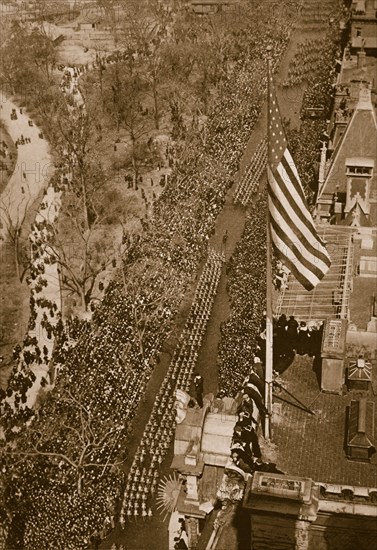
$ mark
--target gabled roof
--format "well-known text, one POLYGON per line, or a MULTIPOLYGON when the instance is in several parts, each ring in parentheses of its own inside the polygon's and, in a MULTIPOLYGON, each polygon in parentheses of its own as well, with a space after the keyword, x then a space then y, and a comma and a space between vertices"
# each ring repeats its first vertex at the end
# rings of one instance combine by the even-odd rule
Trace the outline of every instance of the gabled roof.
POLYGON ((359 203, 356 203, 352 209, 348 212, 344 219, 340 223, 340 225, 343 225, 348 226, 353 224, 354 220, 354 213, 356 209, 359 209, 359 225, 362 227, 369 227, 373 225, 373 224, 363 211, 359 203))
POLYGON ((358 400, 351 400, 349 411, 348 428, 349 432, 348 445, 358 447, 366 447, 364 448, 374 447, 374 442, 373 438, 374 434, 374 403, 365 399, 358 400))
MULTIPOLYGON (((346 180, 345 167, 346 158, 355 157, 364 157, 374 159, 377 157, 377 125, 376 116, 371 101, 364 97, 361 92, 359 101, 352 115, 345 132, 339 141, 335 149, 330 167, 323 186, 319 193, 318 200, 324 194, 334 194, 337 190, 344 193, 346 180), (341 187, 336 188, 337 184, 341 187)), ((372 187, 376 187, 377 183, 377 176, 374 172, 372 187)))

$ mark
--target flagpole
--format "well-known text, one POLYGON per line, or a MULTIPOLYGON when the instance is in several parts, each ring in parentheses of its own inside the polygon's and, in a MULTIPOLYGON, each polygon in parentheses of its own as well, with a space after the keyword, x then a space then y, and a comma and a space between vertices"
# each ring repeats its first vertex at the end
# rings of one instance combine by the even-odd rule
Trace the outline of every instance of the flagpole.
MULTIPOLYGON (((269 440, 271 436, 272 397, 273 365, 273 325, 272 302, 272 267, 271 263, 272 253, 270 227, 270 215, 268 206, 267 204, 266 235, 266 346, 265 369, 265 405, 268 412, 265 416, 265 422, 264 431, 265 439, 269 440)), ((267 46, 267 66, 268 86, 267 109, 267 126, 269 123, 270 84, 270 66, 272 46, 267 46)), ((269 164, 267 161, 267 179, 269 176, 269 164)), ((270 151, 270 144, 268 141, 268 156, 270 151)), ((268 126, 267 127, 267 135, 269 136, 268 126)))

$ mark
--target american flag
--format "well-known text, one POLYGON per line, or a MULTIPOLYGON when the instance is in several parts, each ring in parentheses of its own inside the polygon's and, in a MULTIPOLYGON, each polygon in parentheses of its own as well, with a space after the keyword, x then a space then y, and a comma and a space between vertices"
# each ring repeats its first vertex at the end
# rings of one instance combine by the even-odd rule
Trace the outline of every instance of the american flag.
POLYGON ((331 261, 324 243, 317 233, 314 223, 307 204, 298 172, 288 148, 270 71, 268 77, 268 180, 268 198, 271 239, 277 256, 293 274, 306 290, 312 290, 320 281, 330 268, 331 261))

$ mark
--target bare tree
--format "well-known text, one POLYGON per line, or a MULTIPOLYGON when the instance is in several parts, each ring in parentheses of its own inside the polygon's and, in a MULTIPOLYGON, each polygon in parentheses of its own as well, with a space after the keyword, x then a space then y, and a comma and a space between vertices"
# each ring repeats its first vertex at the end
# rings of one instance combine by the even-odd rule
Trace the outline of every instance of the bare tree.
POLYGON ((177 299, 177 291, 173 286, 164 284, 164 280, 170 280, 169 275, 172 269, 162 261, 151 262, 150 260, 146 259, 138 262, 133 268, 131 276, 127 277, 123 269, 121 271, 123 285, 125 294, 130 301, 130 307, 132 314, 133 325, 132 323, 134 335, 139 347, 139 352, 142 358, 146 360, 144 349, 145 333, 154 326, 160 325, 163 319, 170 321, 170 312, 165 310, 177 299), (149 289, 147 292, 143 289, 149 289))
POLYGON ((53 72, 57 63, 57 52, 52 39, 46 32, 43 27, 40 29, 33 29, 28 38, 28 45, 31 50, 31 54, 34 64, 38 70, 40 70, 48 83, 52 82, 53 72))
POLYGON ((140 159, 140 150, 146 138, 151 132, 151 121, 146 110, 143 106, 143 101, 145 97, 146 88, 145 83, 138 73, 132 74, 123 72, 121 76, 120 67, 116 66, 113 73, 114 77, 111 86, 111 103, 107 104, 111 115, 115 117, 117 129, 124 128, 128 135, 130 146, 130 156, 136 183, 139 175, 140 159))
POLYGON ((98 183, 98 167, 94 168, 90 154, 94 129, 92 116, 82 109, 78 109, 74 117, 72 114, 65 117, 58 118, 58 126, 72 160, 71 169, 73 175, 72 186, 77 195, 80 199, 83 215, 83 219, 86 229, 90 229, 91 221, 90 214, 92 209, 91 196, 98 183))
POLYGON ((6 227, 6 235, 13 249, 13 255, 18 279, 19 279, 21 283, 25 274, 30 265, 30 259, 22 246, 21 234, 27 213, 30 200, 23 194, 21 201, 18 202, 16 207, 9 197, 7 202, 4 198, 0 198, 0 210, 2 213, 2 219, 6 227))
POLYGON ((28 428, 23 444, 19 442, 17 450, 13 450, 13 445, 5 446, 2 451, 3 456, 23 457, 24 461, 47 458, 52 466, 56 468, 56 464, 63 463, 73 471, 76 477, 77 494, 81 497, 86 475, 94 471, 96 476, 102 476, 110 469, 120 466, 124 461, 119 455, 118 444, 126 429, 125 425, 115 426, 110 420, 102 425, 100 434, 98 428, 98 423, 91 413, 89 408, 84 404, 80 395, 76 396, 66 387, 59 400, 60 419, 58 429, 54 426, 54 432, 50 431, 51 426, 36 422, 33 426, 28 428), (98 459, 106 447, 108 457, 105 463, 98 459), (59 437, 64 438, 64 445, 57 444, 59 437), (56 444, 52 445, 54 439, 56 444))
POLYGON ((57 54, 52 39, 39 29, 35 28, 31 30, 19 21, 13 21, 10 33, 5 41, 1 44, 1 52, 2 62, 0 68, 0 82, 7 85, 16 92, 25 96, 28 94, 29 89, 33 90, 39 87, 46 88, 50 86, 53 80, 53 71, 55 67, 57 59, 57 54))
POLYGON ((139 17, 138 25, 135 26, 135 41, 142 56, 143 72, 148 84, 148 92, 151 96, 153 101, 154 119, 155 128, 159 130, 160 118, 160 87, 165 68, 164 57, 164 49, 168 41, 173 19, 172 13, 169 7, 157 1, 152 0, 148 5, 148 13, 143 17, 139 17))
POLYGON ((88 306, 94 296, 95 286, 101 274, 111 267, 116 267, 118 252, 114 247, 115 239, 112 239, 109 227, 105 225, 107 217, 112 215, 111 211, 103 216, 98 216, 88 228, 77 212, 76 206, 73 202, 76 198, 71 195, 71 202, 65 208, 57 225, 51 226, 52 240, 46 247, 46 253, 50 256, 51 260, 57 262, 60 272, 62 291, 79 297, 83 311, 87 311, 88 306))

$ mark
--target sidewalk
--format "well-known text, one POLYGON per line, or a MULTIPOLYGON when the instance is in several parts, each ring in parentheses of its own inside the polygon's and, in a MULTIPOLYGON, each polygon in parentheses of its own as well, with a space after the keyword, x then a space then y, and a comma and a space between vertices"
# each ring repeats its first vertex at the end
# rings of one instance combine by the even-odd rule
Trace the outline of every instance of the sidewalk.
POLYGON ((17 160, 14 171, 10 178, 6 187, 1 195, 0 204, 0 240, 4 239, 7 232, 8 216, 14 226, 23 219, 26 209, 30 207, 36 199, 42 189, 46 188, 54 168, 47 141, 38 137, 41 131, 36 125, 28 126, 29 117, 25 110, 20 115, 20 108, 10 99, 0 94, 0 116, 14 144, 22 135, 26 138, 30 138, 32 142, 17 146, 17 160), (16 109, 17 120, 11 120, 12 109, 16 109))

